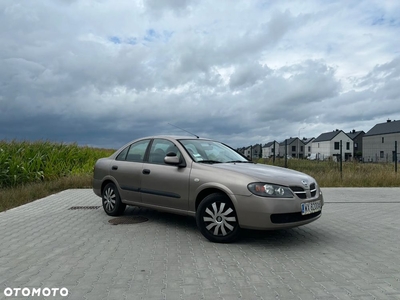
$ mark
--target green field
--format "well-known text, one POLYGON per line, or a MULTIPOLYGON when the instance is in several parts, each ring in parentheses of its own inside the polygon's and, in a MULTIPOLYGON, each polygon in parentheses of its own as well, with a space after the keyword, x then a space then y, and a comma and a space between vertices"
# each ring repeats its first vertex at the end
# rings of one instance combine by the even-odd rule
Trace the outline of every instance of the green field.
POLYGON ((116 150, 108 149, 100 149, 88 147, 82 147, 75 144, 55 143, 47 141, 38 141, 34 142, 22 141, 0 141, 0 212, 32 201, 66 189, 77 188, 90 188, 94 165, 97 159, 111 155, 116 150))
MULTIPOLYGON (((94 164, 98 158, 110 156, 115 150, 83 147, 74 144, 56 143, 45 141, 30 142, 26 141, 0 141, 0 212, 66 189, 77 188, 90 188, 94 164)), ((400 187, 400 175, 394 171, 394 163, 380 164, 343 162, 343 173, 340 172, 338 163, 331 161, 314 161, 292 159, 288 161, 288 167, 308 174, 314 177, 321 187, 400 187)), ((284 159, 279 159, 274 162, 270 159, 261 159, 257 162, 284 167, 284 159)))
POLYGON ((108 156, 112 154, 115 150, 98 149, 87 147, 81 147, 76 144, 72 144, 54 143, 46 141, 29 142, 25 141, 0 141, 0 188, 7 188, 30 183, 48 181, 76 175, 91 174, 93 170, 94 163, 98 158, 108 156))

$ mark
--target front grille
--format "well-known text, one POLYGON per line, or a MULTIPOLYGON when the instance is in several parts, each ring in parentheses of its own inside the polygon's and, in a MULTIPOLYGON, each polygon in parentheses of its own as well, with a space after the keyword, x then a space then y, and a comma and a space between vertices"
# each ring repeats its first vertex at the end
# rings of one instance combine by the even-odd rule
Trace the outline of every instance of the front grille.
POLYGON ((316 187, 315 183, 313 183, 310 185, 310 189, 311 197, 315 197, 316 193, 316 187))
POLYGON ((289 187, 293 192, 294 194, 301 199, 306 199, 307 197, 306 192, 302 187, 296 186, 291 186, 289 187))
MULTIPOLYGON (((307 199, 307 195, 306 191, 303 187, 299 186, 289 186, 289 187, 293 192, 295 195, 301 199, 307 199)), ((316 189, 316 185, 315 183, 311 183, 310 186, 310 193, 311 197, 315 197, 316 195, 317 190, 316 189)))
POLYGON ((301 212, 295 213, 276 214, 272 214, 270 217, 272 223, 278 224, 289 223, 298 222, 308 220, 316 217, 321 214, 321 210, 317 212, 306 215, 302 215, 301 212))

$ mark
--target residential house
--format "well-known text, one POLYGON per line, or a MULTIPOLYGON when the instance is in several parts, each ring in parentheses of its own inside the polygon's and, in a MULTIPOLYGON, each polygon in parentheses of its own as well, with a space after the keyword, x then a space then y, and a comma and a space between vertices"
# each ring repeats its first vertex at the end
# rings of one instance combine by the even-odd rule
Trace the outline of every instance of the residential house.
POLYGON ((302 141, 304 145, 304 157, 307 157, 311 155, 312 151, 312 143, 315 139, 314 137, 310 138, 307 138, 303 137, 302 141))
POLYGON ((298 137, 294 138, 290 137, 290 138, 285 140, 279 144, 279 155, 284 158, 285 154, 291 157, 298 158, 304 158, 304 143, 298 137), (285 143, 287 146, 286 152, 285 149, 285 143))
POLYGON ((245 147, 243 153, 244 156, 250 159, 251 159, 252 155, 252 146, 247 146, 249 147, 245 147))
POLYGON ((363 131, 355 131, 354 129, 348 133, 347 134, 353 141, 354 148, 353 149, 353 157, 359 159, 362 157, 363 145, 362 141, 365 134, 365 132, 363 131))
POLYGON ((252 159, 258 159, 262 157, 262 144, 258 144, 251 146, 252 148, 252 159))
POLYGON ((312 153, 316 153, 318 159, 322 160, 324 159, 331 158, 337 161, 340 156, 340 142, 342 142, 342 160, 348 160, 352 158, 353 154, 353 149, 354 145, 353 141, 344 131, 336 129, 335 131, 323 133, 314 140, 311 147, 312 153))
MULTIPOLYGON (((387 120, 387 122, 383 123, 376 124, 373 128, 366 133, 363 138, 363 157, 364 161, 381 162, 390 162, 394 161, 395 157, 395 143, 397 140, 397 146, 399 149, 400 137, 400 121, 391 120, 387 120)), ((398 159, 400 156, 400 154, 397 154, 398 159)), ((396 153, 400 152, 398 148, 396 153)))
POLYGON ((279 156, 279 144, 277 141, 273 141, 266 144, 262 147, 262 157, 265 158, 269 158, 274 156, 277 157, 279 156))

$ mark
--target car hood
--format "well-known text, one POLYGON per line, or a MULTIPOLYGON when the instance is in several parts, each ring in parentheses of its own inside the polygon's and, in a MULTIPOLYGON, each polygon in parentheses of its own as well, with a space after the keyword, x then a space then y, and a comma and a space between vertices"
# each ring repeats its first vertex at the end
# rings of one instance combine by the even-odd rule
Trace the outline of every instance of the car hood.
POLYGON ((218 164, 214 164, 213 167, 226 170, 233 172, 240 173, 252 177, 256 181, 272 183, 282 185, 297 185, 301 184, 302 180, 307 180, 308 183, 316 181, 312 177, 304 173, 289 169, 267 165, 260 164, 244 163, 222 163, 218 164))

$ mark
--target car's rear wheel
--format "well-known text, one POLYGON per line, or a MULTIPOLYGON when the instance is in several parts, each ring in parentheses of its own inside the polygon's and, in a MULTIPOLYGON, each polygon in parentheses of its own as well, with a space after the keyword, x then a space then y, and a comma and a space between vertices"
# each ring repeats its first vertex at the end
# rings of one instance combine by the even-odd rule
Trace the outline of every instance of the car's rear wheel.
POLYGON ((122 203, 121 200, 117 187, 112 183, 108 183, 104 188, 102 192, 102 200, 103 208, 106 213, 111 216, 116 216, 121 215, 124 211, 126 207, 126 204, 122 203))
POLYGON ((204 198, 199 205, 196 214, 196 218, 197 224, 202 234, 210 241, 220 243, 227 243, 235 241, 240 234, 240 229, 235 209, 229 198, 225 195, 220 193, 213 193, 204 198))

